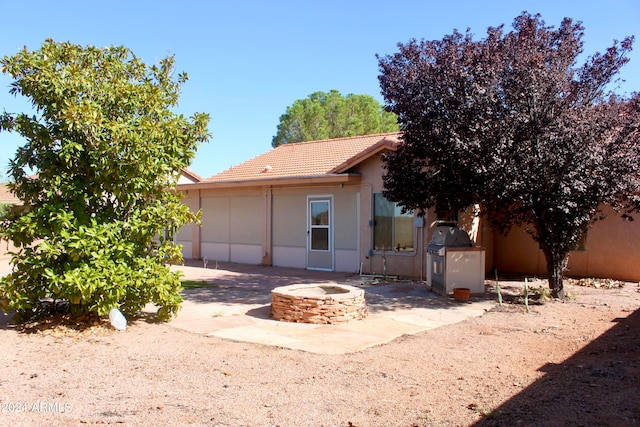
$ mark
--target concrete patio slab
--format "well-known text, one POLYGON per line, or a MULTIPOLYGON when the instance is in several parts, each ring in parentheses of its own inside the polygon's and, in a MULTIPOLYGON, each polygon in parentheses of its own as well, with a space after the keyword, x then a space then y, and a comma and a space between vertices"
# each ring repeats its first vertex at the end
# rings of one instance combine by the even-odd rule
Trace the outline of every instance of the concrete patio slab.
MULTIPOLYGON (((168 323, 173 327, 190 332, 231 340, 275 346, 321 354, 341 354, 361 351, 369 347, 385 344, 403 335, 415 334, 430 329, 458 322, 481 315, 495 306, 496 302, 483 297, 473 297, 469 303, 459 303, 450 298, 434 294, 423 283, 406 281, 386 282, 350 274, 237 264, 219 263, 217 268, 204 268, 201 262, 192 262, 187 265, 171 267, 182 272, 185 280, 202 281, 208 286, 183 291, 184 302, 178 316, 168 323), (270 318, 271 290, 281 285, 302 284, 346 284, 364 289, 369 315, 366 319, 331 325, 279 322, 270 318)), ((0 261, 0 272, 4 276, 11 271, 7 258, 0 261)), ((149 304, 144 311, 154 314, 155 308, 149 304)), ((0 323, 8 324, 9 316, 2 315, 0 323)))
POLYGON ((478 296, 465 303, 454 302, 451 298, 435 295, 424 284, 416 282, 379 282, 357 276, 340 273, 232 264, 220 264, 217 269, 206 268, 193 264, 185 266, 173 267, 182 271, 186 280, 204 281, 211 286, 195 289, 185 290, 183 306, 177 317, 170 322, 171 326, 195 333, 226 339, 305 351, 320 354, 340 354, 361 351, 369 347, 385 344, 403 335, 414 334, 444 325, 458 322, 481 315, 495 306, 495 302, 478 296), (269 317, 271 297, 270 292, 275 287, 301 283, 346 284, 363 288, 370 313, 367 318, 334 325, 321 325, 275 321, 269 317))

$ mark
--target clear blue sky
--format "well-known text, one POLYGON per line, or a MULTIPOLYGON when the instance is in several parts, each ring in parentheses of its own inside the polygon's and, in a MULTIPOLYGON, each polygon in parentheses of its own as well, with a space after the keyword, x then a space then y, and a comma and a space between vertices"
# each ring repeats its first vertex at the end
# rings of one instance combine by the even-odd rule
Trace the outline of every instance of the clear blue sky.
MULTIPOLYGON (((186 71, 191 77, 182 90, 179 111, 188 116, 195 112, 205 112, 211 115, 210 131, 214 139, 200 146, 191 169, 206 177, 269 150, 281 114, 295 101, 317 91, 338 90, 342 93, 369 94, 381 101, 376 54, 394 54, 398 42, 406 42, 411 39, 440 39, 455 28, 464 31, 469 27, 478 38, 484 37, 487 27, 503 24, 509 29, 514 18, 522 12, 540 13, 547 24, 557 27, 564 16, 582 21, 585 27, 585 53, 603 52, 616 39, 637 35, 636 48, 621 77, 626 80, 618 92, 640 92, 640 0, 557 0, 523 1, 512 0, 404 1, 267 1, 163 1, 112 0, 108 1, 30 1, 0 0, 0 56, 12 55, 25 46, 35 51, 46 38, 94 46, 124 45, 149 64, 171 54, 176 56, 177 71, 186 71)), ((11 112, 29 111, 29 104, 23 99, 16 99, 8 94, 9 78, 0 73, 0 110, 11 112)), ((19 136, 0 132, 0 171, 4 174, 8 161, 22 142, 19 136)))

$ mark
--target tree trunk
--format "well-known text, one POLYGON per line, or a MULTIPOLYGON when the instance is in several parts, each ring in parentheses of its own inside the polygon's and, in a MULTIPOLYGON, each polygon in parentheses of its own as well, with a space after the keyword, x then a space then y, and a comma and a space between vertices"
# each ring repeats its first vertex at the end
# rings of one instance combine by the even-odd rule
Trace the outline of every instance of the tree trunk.
POLYGON ((549 286, 553 298, 564 299, 566 295, 565 294, 563 279, 564 272, 566 268, 568 260, 568 254, 562 254, 552 251, 542 251, 544 252, 547 264, 547 270, 549 286))

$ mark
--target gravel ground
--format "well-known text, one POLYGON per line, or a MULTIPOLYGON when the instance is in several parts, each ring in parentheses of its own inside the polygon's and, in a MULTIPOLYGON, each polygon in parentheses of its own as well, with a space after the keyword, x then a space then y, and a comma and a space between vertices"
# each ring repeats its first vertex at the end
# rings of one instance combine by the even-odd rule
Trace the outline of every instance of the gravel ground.
MULTIPOLYGON (((590 425, 640 426, 640 292, 637 284, 628 283, 624 287, 608 289, 589 286, 568 286, 571 298, 563 302, 554 301, 533 305, 530 314, 514 299, 478 318, 400 338, 388 344, 349 354, 326 356, 268 346, 236 342, 185 332, 146 317, 136 320, 123 332, 114 331, 105 323, 82 329, 52 325, 17 331, 0 314, 0 425, 15 426, 53 425, 66 426, 89 425, 300 426, 349 426, 590 425)), ((505 296, 521 292, 513 283, 504 285, 505 296)))

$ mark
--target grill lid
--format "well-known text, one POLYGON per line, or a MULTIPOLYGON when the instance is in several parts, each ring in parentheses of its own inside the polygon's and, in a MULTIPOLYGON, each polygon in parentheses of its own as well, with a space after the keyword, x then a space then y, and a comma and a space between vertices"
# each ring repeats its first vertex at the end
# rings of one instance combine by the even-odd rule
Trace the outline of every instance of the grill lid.
POLYGON ((438 226, 434 231, 432 239, 427 248, 428 252, 438 252, 443 247, 472 247, 473 244, 467 232, 458 227, 438 226))

